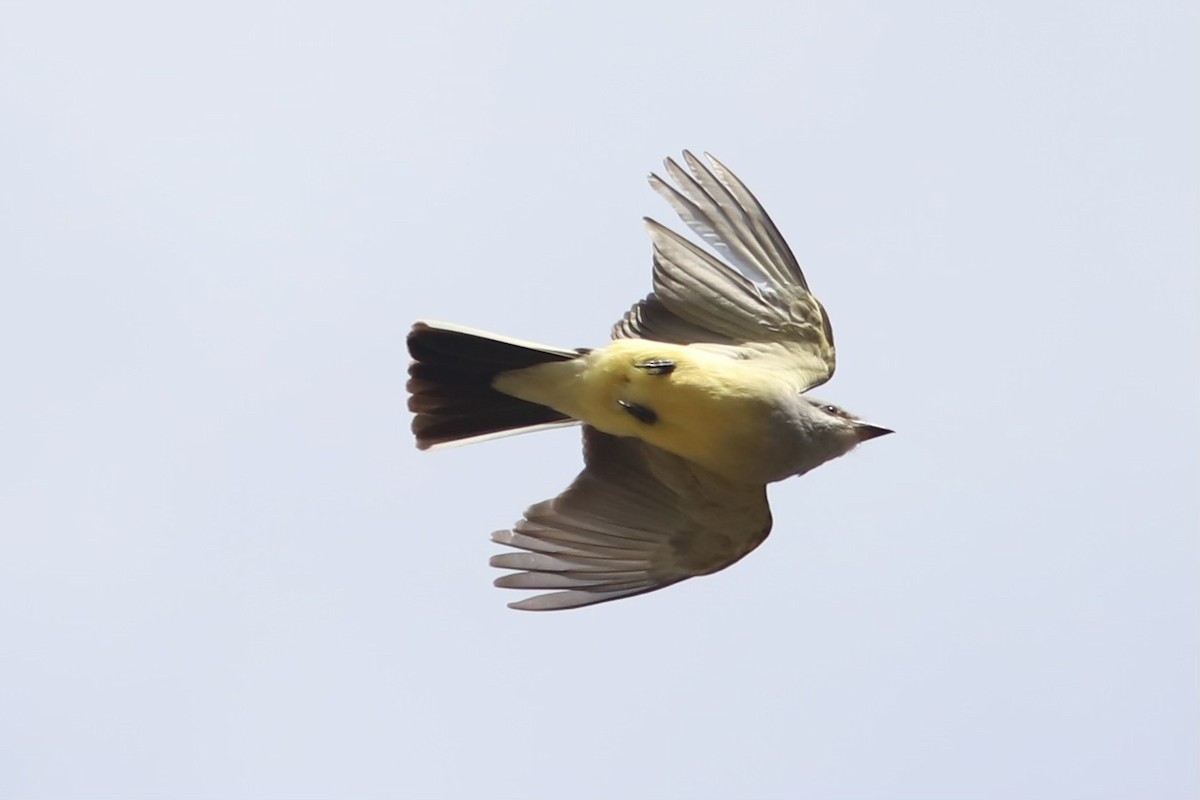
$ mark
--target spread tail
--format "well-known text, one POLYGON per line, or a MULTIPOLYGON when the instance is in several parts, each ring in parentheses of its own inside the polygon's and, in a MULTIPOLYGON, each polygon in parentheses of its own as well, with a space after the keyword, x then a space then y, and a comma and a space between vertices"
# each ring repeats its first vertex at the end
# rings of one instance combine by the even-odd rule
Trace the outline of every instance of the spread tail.
POLYGON ((413 360, 409 368, 409 410, 415 412, 412 428, 420 449, 492 438, 542 428, 573 424, 575 420, 549 407, 516 398, 492 388, 492 381, 497 374, 549 362, 569 360, 580 356, 580 351, 564 350, 499 337, 466 328, 440 323, 416 322, 406 340, 413 360))

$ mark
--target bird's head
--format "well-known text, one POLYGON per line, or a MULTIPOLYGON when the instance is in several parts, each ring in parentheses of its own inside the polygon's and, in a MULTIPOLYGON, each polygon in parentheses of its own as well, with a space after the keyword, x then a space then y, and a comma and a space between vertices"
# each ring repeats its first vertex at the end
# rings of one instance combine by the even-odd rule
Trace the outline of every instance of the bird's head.
POLYGON ((823 451, 826 460, 838 457, 848 452, 864 441, 893 433, 892 430, 866 422, 852 413, 840 407, 815 398, 803 397, 803 401, 806 405, 805 422, 810 428, 816 450, 823 451))
POLYGON ((852 447, 867 440, 893 433, 892 430, 866 422, 843 408, 814 398, 805 397, 804 399, 814 411, 812 418, 814 426, 823 432, 847 443, 852 447))
POLYGON ((852 413, 830 403, 803 395, 793 395, 793 402, 786 404, 783 422, 773 429, 775 436, 762 454, 762 460, 771 481, 804 474, 822 464, 844 455, 866 440, 886 435, 894 431, 864 421, 852 413))

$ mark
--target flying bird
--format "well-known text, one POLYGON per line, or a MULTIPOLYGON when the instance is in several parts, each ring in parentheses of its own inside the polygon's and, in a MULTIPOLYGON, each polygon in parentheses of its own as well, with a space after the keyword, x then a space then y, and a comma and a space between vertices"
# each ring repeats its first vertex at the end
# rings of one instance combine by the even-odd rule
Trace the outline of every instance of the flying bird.
POLYGON ((759 202, 732 172, 708 153, 703 161, 684 150, 686 169, 670 158, 665 161, 666 179, 651 173, 648 182, 716 255, 649 218, 645 219, 653 247, 653 292, 635 304, 612 329, 612 342, 597 348, 566 349, 527 342, 441 322, 416 321, 408 337, 410 409, 418 448, 432 449, 552 427, 582 424, 584 469, 560 496, 531 506, 511 529, 494 532, 492 540, 517 550, 492 557, 491 565, 511 571, 494 582, 504 588, 549 591, 508 605, 525 611, 574 608, 644 593, 730 566, 762 543, 772 526, 765 485, 804 473, 890 431, 805 393, 829 380, 835 369, 834 339, 828 315, 812 293, 793 253, 759 202))

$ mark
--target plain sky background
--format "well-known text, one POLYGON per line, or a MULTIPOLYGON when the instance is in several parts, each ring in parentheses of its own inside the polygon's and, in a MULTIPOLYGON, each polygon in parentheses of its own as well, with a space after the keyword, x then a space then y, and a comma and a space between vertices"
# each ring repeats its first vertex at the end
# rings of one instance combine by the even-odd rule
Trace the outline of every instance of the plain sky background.
POLYGON ((1200 595, 1198 531, 1200 12, 1195 2, 479 2, 412 3, 0 3, 0 798, 76 797, 1187 798, 1200 790, 1200 595), (790 241, 836 327, 840 372, 818 394, 899 431, 805 477, 771 487, 776 530, 760 549, 730 570, 643 597, 562 614, 519 614, 503 605, 523 595, 491 587, 489 533, 566 485, 580 467, 578 431, 565 429, 432 454, 414 450, 405 403, 405 331, 416 317, 444 319, 569 347, 602 344, 613 321, 649 288, 649 247, 640 216, 679 225, 643 177, 681 147, 713 151, 751 185, 790 241))

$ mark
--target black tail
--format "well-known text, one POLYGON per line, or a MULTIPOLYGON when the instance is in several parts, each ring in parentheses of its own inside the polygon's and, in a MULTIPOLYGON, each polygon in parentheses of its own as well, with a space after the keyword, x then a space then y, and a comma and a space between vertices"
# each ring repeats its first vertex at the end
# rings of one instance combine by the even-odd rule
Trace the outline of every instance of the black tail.
POLYGON ((434 446, 518 432, 529 427, 571 423, 571 418, 549 407, 515 398, 491 388, 492 379, 499 373, 554 361, 570 360, 580 355, 578 351, 561 350, 497 338, 465 329, 428 322, 416 322, 408 336, 407 345, 413 360, 409 369, 409 409, 417 414, 412 424, 418 448, 427 449, 434 446))

